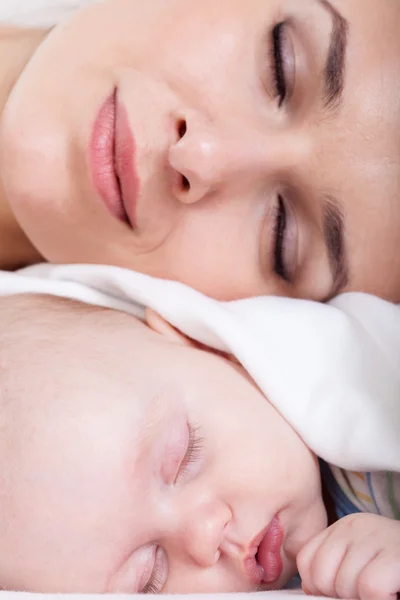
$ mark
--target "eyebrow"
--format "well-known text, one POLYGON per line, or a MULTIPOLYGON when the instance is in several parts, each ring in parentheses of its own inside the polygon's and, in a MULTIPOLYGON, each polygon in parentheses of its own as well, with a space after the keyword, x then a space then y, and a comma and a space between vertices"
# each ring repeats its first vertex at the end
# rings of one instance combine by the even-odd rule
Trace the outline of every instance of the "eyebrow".
POLYGON ((323 202, 323 227, 325 242, 327 249, 329 261, 333 279, 332 289, 324 301, 326 301, 337 295, 347 284, 349 279, 349 274, 344 237, 345 226, 344 217, 339 203, 337 199, 330 195, 325 195, 323 202))
MULTIPOLYGON (((325 10, 329 12, 333 20, 331 37, 328 54, 323 73, 324 85, 324 108, 326 113, 336 113, 342 105, 345 85, 347 48, 348 44, 348 22, 332 4, 329 0, 318 0, 325 10)), ((323 200, 323 228, 326 247, 333 279, 332 288, 325 301, 337 295, 348 284, 349 274, 344 235, 345 229, 345 222, 340 202, 333 195, 326 195, 323 200)))
POLYGON ((332 32, 328 54, 324 69, 324 104, 325 110, 330 112, 338 109, 342 103, 345 80, 345 75, 348 35, 348 22, 331 3, 329 0, 318 0, 322 5, 330 14, 333 20, 332 32))

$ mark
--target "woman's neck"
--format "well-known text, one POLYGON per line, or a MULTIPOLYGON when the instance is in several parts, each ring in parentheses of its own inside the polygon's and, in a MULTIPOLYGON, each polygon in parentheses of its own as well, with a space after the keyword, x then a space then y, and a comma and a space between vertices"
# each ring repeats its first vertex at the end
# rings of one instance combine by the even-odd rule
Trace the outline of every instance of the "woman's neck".
MULTIPOLYGON (((39 45, 46 35, 47 31, 27 29, 19 29, 0 25, 0 116, 3 111, 11 91, 26 65, 39 45)), ((31 244, 19 226, 9 206, 0 181, 0 269, 7 269, 12 270, 36 262, 40 261, 40 256, 31 244)))

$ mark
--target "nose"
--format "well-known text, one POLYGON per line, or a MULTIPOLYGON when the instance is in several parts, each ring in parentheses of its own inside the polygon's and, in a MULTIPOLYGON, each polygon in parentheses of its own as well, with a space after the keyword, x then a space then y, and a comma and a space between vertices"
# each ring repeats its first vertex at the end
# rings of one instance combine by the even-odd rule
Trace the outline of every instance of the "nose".
POLYGON ((177 537, 179 541, 180 546, 196 564, 205 568, 213 566, 218 560, 220 555, 220 546, 224 538, 226 529, 232 517, 230 509, 226 504, 217 499, 208 498, 198 502, 196 506, 187 511, 185 516, 180 520, 179 527, 180 530, 177 537))
POLYGON ((216 161, 217 157, 222 163, 221 145, 212 129, 204 122, 200 122, 199 118, 192 118, 189 125, 188 120, 181 120, 178 127, 179 138, 177 142, 171 146, 169 153, 169 163, 178 176, 178 184, 175 189, 177 197, 184 203, 190 204, 196 202, 209 193, 221 178, 221 169, 216 161))
POLYGON ((257 179, 270 177, 291 168, 298 168, 299 162, 307 157, 307 150, 302 142, 302 136, 296 135, 280 130, 261 131, 235 124, 221 126, 204 118, 195 115, 180 120, 177 126, 177 138, 170 147, 168 156, 169 164, 176 175, 175 195, 181 203, 192 204, 223 188, 231 188, 237 190, 237 186, 248 185, 253 189, 257 179))

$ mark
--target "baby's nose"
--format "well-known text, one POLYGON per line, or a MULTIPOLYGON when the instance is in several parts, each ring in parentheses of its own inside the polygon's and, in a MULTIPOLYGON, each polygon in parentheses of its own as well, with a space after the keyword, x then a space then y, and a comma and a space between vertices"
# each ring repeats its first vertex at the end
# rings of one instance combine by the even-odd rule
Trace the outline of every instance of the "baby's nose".
POLYGON ((201 502, 194 508, 187 512, 185 519, 183 519, 180 525, 181 529, 180 534, 182 545, 192 560, 200 566, 205 568, 213 566, 218 560, 220 555, 220 545, 224 537, 226 528, 231 518, 231 513, 229 507, 221 501, 216 499, 201 502))

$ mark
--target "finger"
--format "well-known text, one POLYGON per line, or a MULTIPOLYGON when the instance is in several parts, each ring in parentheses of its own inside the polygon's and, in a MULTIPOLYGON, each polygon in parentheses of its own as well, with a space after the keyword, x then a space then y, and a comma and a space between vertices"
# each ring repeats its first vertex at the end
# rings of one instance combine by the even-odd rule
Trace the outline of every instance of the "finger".
POLYGON ((396 596, 400 591, 400 546, 393 549, 381 551, 365 568, 359 575, 357 596, 362 600, 396 600, 396 596))
POLYGON ((330 535, 330 529, 325 529, 307 543, 300 552, 297 557, 297 566, 302 582, 302 588, 305 593, 311 595, 319 595, 319 590, 315 584, 312 576, 314 560, 320 549, 330 535))
POLYGON ((313 595, 309 589, 303 584, 302 585, 302 592, 303 590, 304 594, 309 595, 313 595))
POLYGON ((341 598, 350 599, 358 597, 358 588, 359 576, 363 571, 376 557, 379 551, 371 539, 370 543, 367 539, 364 543, 350 543, 336 576, 334 595, 341 598))
MULTIPOLYGON (((296 563, 297 561, 297 568, 303 583, 303 589, 304 589, 306 581, 310 579, 311 565, 316 552, 321 545, 329 535, 328 529, 325 529, 312 538, 301 550, 297 556, 296 563)), ((311 593, 313 592, 310 590, 308 591, 311 593)))
POLYGON ((341 566, 347 555, 348 549, 348 538, 332 534, 325 541, 319 548, 315 555, 311 565, 311 577, 314 588, 319 595, 334 597, 336 596, 336 582, 339 571, 340 572, 341 566))

